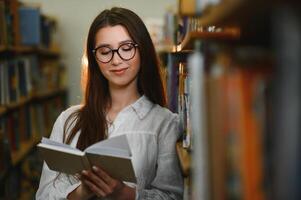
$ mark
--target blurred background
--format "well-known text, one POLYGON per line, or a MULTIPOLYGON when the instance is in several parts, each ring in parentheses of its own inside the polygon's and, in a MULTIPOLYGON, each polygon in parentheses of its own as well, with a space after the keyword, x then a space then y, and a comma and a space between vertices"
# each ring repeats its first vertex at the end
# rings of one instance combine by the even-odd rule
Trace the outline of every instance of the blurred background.
POLYGON ((184 179, 184 199, 207 200, 235 199, 250 200, 301 200, 301 137, 300 119, 301 109, 301 28, 300 2, 292 0, 263 1, 257 0, 131 0, 124 1, 120 0, 0 0, 0 200, 23 199, 33 199, 38 186, 43 161, 36 148, 42 137, 49 137, 54 121, 62 111, 71 106, 81 103, 82 97, 81 84, 81 74, 85 64, 84 50, 88 29, 93 20, 103 9, 118 6, 129 8, 138 14, 144 21, 151 35, 156 48, 168 101, 168 108, 179 115, 181 136, 176 146, 179 161, 184 179))

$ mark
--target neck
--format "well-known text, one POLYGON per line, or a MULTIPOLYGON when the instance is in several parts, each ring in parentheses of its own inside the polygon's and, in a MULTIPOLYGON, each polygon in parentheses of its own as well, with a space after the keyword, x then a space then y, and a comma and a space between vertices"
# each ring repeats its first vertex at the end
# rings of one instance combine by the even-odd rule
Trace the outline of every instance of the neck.
POLYGON ((122 88, 110 87, 111 103, 109 110, 116 112, 118 112, 124 108, 125 107, 131 104, 137 100, 140 96, 140 95, 138 92, 138 90, 136 84, 133 84, 125 88, 122 88))

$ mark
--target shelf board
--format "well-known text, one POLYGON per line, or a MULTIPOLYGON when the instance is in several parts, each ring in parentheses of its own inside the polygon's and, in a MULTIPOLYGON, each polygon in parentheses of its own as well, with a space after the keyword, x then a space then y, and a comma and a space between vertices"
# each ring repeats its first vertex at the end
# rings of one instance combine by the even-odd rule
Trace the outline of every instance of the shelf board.
POLYGON ((27 141, 22 141, 20 145, 20 150, 14 151, 11 152, 11 155, 12 165, 15 166, 27 155, 30 151, 40 140, 40 139, 36 137, 32 137, 27 141))
POLYGON ((5 107, 1 106, 0 107, 0 116, 4 114, 4 112, 5 114, 7 109, 5 107))
POLYGON ((165 53, 176 52, 176 47, 173 45, 160 45, 155 47, 156 51, 156 52, 160 54, 161 53, 165 53))
POLYGON ((29 192, 23 193, 21 194, 20 199, 29 199, 27 200, 32 199, 34 198, 34 192, 32 191, 33 192, 29 192))
POLYGON ((6 106, 6 110, 10 110, 18 108, 26 104, 31 101, 32 98, 30 97, 23 97, 17 102, 13 102, 7 105, 6 106))
POLYGON ((68 90, 65 88, 60 88, 58 89, 49 90, 47 91, 38 93, 31 95, 27 97, 21 97, 19 101, 17 102, 13 102, 4 106, 0 106, 0 116, 7 112, 8 111, 16 109, 25 105, 34 100, 44 99, 58 95, 66 92, 68 90))
POLYGON ((188 151, 187 149, 183 148, 182 143, 183 142, 177 142, 176 145, 176 149, 180 163, 183 175, 186 177, 188 177, 190 175, 191 163, 191 155, 188 151))
POLYGON ((0 45, 0 53, 6 50, 6 46, 4 45, 0 45))
POLYGON ((181 44, 177 45, 176 50, 177 51, 188 51, 193 49, 193 45, 195 40, 207 40, 224 41, 228 41, 239 40, 240 38, 240 29, 235 27, 231 27, 233 28, 225 28, 220 31, 213 32, 203 31, 195 31, 187 33, 183 40, 181 44))
POLYGON ((68 90, 65 88, 60 88, 58 89, 54 89, 41 92, 39 92, 33 95, 33 98, 36 99, 43 99, 58 95, 59 94, 65 93, 68 90))
POLYGON ((49 56, 59 56, 60 54, 60 53, 59 49, 48 49, 43 47, 27 46, 6 46, 2 45, 4 46, 0 46, 0 53, 32 53, 36 53, 40 55, 49 56))

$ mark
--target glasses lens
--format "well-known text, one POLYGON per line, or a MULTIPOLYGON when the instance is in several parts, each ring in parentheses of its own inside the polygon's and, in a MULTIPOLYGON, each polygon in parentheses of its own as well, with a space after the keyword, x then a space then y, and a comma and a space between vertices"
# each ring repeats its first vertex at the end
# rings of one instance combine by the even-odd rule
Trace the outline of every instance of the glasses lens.
POLYGON ((96 52, 96 57, 99 61, 104 62, 109 62, 111 60, 112 56, 112 49, 108 47, 101 47, 97 49, 96 52))
POLYGON ((122 59, 127 60, 129 60, 133 58, 134 57, 136 48, 135 47, 133 43, 124 43, 126 44, 122 44, 118 49, 118 52, 122 59))

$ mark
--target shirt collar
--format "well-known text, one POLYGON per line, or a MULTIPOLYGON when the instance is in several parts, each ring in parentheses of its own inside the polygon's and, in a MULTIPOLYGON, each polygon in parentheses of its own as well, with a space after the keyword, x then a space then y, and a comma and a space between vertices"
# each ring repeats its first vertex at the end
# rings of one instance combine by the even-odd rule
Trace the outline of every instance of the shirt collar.
POLYGON ((133 104, 131 106, 136 113, 138 115, 139 119, 143 119, 148 113, 150 111, 154 104, 144 95, 142 96, 133 104))

